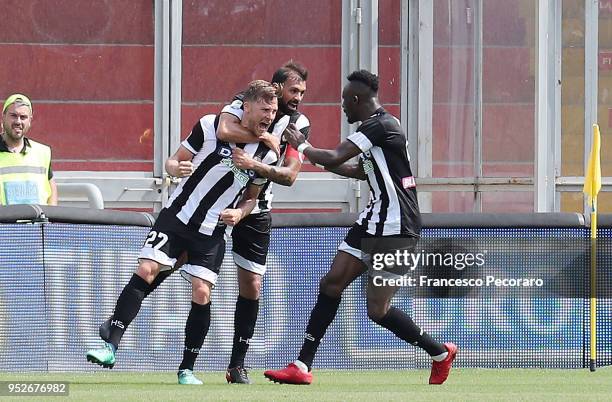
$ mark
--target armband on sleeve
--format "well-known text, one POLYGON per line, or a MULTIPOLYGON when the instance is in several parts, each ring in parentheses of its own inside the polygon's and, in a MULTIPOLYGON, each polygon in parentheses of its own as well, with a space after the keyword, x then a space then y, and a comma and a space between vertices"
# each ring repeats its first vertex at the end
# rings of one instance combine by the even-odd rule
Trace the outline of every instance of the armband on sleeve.
POLYGON ((287 145, 285 157, 288 158, 298 159, 302 164, 304 160, 304 156, 303 153, 300 153, 290 145, 288 143, 287 145))

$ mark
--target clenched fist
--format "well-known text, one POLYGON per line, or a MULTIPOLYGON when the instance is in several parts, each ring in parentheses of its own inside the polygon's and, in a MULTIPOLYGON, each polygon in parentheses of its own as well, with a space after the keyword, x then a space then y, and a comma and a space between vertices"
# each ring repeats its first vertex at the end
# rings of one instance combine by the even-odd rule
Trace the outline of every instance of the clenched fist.
POLYGON ((230 208, 223 210, 220 215, 220 218, 226 225, 231 226, 235 226, 241 220, 242 216, 242 210, 238 209, 228 209, 230 208))
POLYGON ((180 161, 177 166, 176 171, 177 172, 176 177, 186 177, 191 176, 191 175, 194 171, 194 167, 192 162, 190 161, 180 161))
POLYGON ((244 170, 248 170, 253 168, 254 162, 250 155, 241 149, 236 147, 232 152, 232 160, 234 165, 239 168, 244 170))

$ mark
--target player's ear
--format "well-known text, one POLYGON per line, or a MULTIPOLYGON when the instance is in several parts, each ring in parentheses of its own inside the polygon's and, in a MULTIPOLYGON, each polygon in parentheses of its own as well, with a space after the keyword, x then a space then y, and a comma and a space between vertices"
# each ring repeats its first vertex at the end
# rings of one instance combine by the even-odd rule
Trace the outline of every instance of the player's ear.
POLYGON ((354 95, 353 98, 353 102, 356 104, 360 103, 359 102, 359 97, 358 95, 354 95))

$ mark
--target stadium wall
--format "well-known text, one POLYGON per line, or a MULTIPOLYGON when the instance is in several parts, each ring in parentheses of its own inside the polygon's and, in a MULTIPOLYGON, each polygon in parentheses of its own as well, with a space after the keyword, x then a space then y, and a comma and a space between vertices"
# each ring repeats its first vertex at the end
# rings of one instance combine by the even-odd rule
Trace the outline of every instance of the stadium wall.
MULTIPOLYGON (((86 350, 99 344, 98 325, 110 315, 118 295, 135 270, 138 252, 154 218, 150 214, 59 207, 15 206, 0 208, 0 242, 5 245, 0 252, 0 371, 92 371, 100 369, 84 360, 86 350)), ((577 293, 551 293, 550 298, 530 293, 482 294, 437 298, 416 296, 411 289, 401 288, 393 303, 408 312, 422 327, 441 340, 455 341, 462 348, 457 364, 464 367, 539 367, 580 368, 588 365, 588 299, 577 293)), ((311 307, 315 302, 319 279, 323 276, 355 215, 283 215, 275 217, 268 271, 264 280, 260 317, 246 363, 255 368, 283 366, 297 356, 311 307)), ((469 238, 472 244, 487 245, 505 269, 524 272, 543 261, 551 273, 566 267, 575 270, 573 278, 584 284, 588 281, 589 229, 579 214, 424 214, 423 240, 461 241, 469 238), (564 259, 574 260, 572 264, 564 264, 564 259)), ((347 369, 417 368, 430 366, 426 353, 407 345, 367 319, 365 300, 365 278, 361 277, 346 290, 338 315, 325 337, 315 361, 315 367, 347 369)), ((142 310, 125 335, 118 354, 117 370, 176 370, 182 356, 184 325, 190 306, 190 286, 176 273, 143 303, 142 310)), ((225 370, 230 355, 233 329, 233 312, 237 294, 236 270, 227 251, 217 286, 213 292, 211 327, 195 369, 200 370, 225 370)), ((612 216, 601 216, 599 265, 602 289, 609 287, 612 250, 607 244, 612 237, 612 216)), ((612 324, 600 318, 598 347, 600 364, 611 364, 612 324)), ((612 304, 606 298, 599 302, 599 318, 611 316, 612 304)))

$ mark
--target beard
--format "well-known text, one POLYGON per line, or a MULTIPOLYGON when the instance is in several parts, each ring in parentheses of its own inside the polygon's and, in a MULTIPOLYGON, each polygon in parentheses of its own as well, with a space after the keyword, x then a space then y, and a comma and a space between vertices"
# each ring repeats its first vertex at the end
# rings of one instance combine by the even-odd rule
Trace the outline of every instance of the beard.
POLYGON ((294 109, 289 108, 288 104, 284 103, 285 102, 280 102, 278 106, 279 107, 279 111, 284 115, 289 115, 294 113, 297 109, 298 108, 294 109))
POLYGON ((12 128, 5 128, 5 135, 10 139, 14 141, 18 141, 22 139, 28 131, 24 129, 17 131, 11 127, 12 128))

